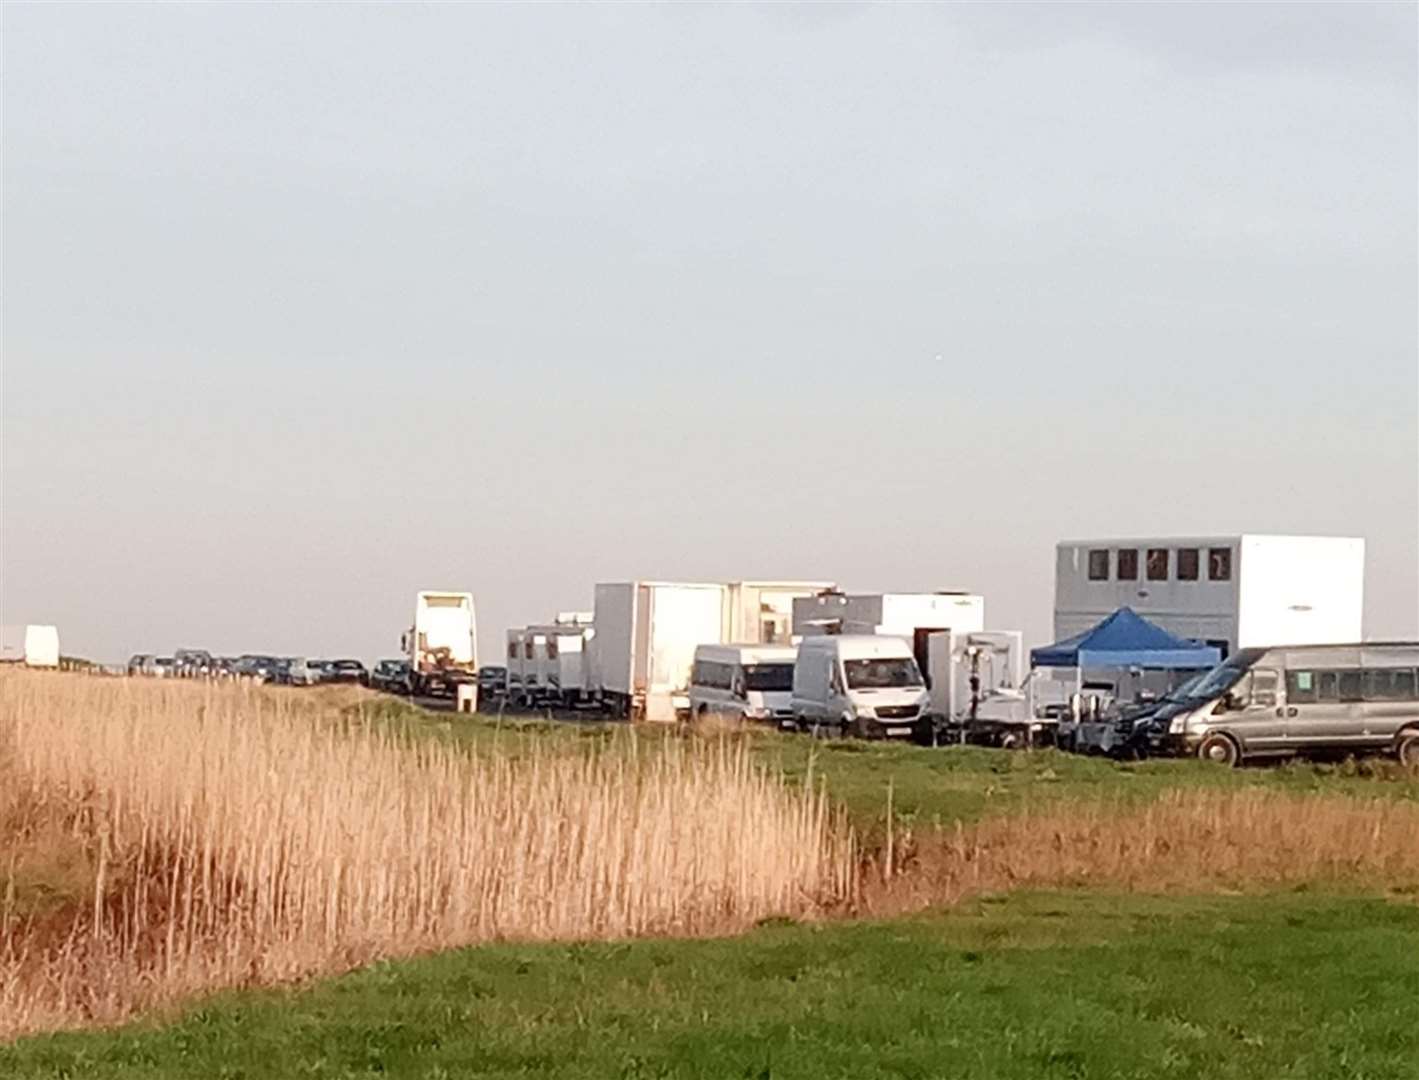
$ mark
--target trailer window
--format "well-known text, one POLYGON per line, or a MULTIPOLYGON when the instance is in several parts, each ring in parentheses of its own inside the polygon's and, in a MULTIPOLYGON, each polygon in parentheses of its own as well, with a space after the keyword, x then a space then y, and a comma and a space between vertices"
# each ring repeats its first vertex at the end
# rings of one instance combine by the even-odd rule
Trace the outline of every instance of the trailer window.
POLYGON ((516 659, 518 655, 518 642, 508 642, 507 649, 507 655, 509 659, 516 659))
POLYGON ((1109 552, 1105 549, 1090 549, 1088 556, 1088 579, 1092 581, 1104 581, 1108 579, 1109 561, 1109 552))
POLYGON ((1210 548, 1209 552, 1208 577, 1209 581, 1230 581, 1232 573, 1232 554, 1230 548, 1210 548))
POLYGON ((1169 549, 1155 548, 1148 550, 1146 564, 1147 580, 1152 581, 1167 581, 1169 574, 1169 549))
POLYGON ((1117 580, 1137 581, 1138 573, 1138 549, 1120 549, 1117 553, 1117 580))
POLYGON ((1199 549, 1195 548, 1183 548, 1178 550, 1177 575, 1179 580, 1196 581, 1199 577, 1199 562, 1200 558, 1199 549))

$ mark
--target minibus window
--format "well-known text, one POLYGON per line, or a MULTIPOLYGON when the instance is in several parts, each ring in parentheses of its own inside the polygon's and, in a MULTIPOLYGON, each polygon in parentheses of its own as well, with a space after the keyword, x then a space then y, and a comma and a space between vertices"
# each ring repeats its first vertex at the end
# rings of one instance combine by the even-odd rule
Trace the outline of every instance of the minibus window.
POLYGON ((1338 680, 1338 673, 1334 671, 1323 671, 1317 673, 1317 684, 1316 701, 1322 703, 1334 703, 1340 700, 1338 680))
POLYGON ((1277 694, 1279 683, 1279 677, 1277 672, 1269 669, 1253 669, 1251 685, 1251 704, 1260 707, 1274 707, 1277 703, 1277 694))
POLYGON ((1362 683, 1362 673, 1358 670, 1340 671, 1338 681, 1339 697, 1342 702, 1358 702, 1363 700, 1362 683))
POLYGON ((1310 671, 1287 671, 1287 700, 1289 705, 1313 703, 1317 701, 1317 682, 1315 673, 1310 671))

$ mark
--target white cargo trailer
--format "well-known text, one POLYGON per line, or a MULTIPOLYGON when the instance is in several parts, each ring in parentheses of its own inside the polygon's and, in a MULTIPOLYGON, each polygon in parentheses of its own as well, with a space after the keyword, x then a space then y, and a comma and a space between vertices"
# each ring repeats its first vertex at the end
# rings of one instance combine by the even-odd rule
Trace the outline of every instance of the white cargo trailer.
POLYGON ((833 590, 836 584, 828 582, 781 581, 741 581, 726 584, 722 641, 749 644, 789 644, 795 634, 793 615, 795 601, 833 590))
POLYGON ((933 633, 949 629, 958 633, 983 631, 984 627, 984 601, 981 595, 944 591, 931 593, 883 593, 861 594, 825 593, 793 601, 795 631, 804 636, 818 634, 876 634, 898 636, 908 641, 921 669, 929 677, 928 637, 933 633))
POLYGON ((1008 711, 1025 713, 1025 668, 1022 632, 1018 631, 983 631, 969 632, 939 631, 928 635, 928 674, 930 685, 930 706, 932 714, 945 724, 960 725, 997 704, 1007 704, 1008 711))
POLYGON ((477 686, 476 625, 473 596, 466 592, 422 591, 417 594, 413 626, 403 635, 403 648, 409 661, 412 692, 417 695, 457 696, 459 685, 470 684, 477 686))
POLYGON ((636 581, 595 585, 594 635, 591 639, 591 667, 598 700, 614 713, 634 719, 668 722, 688 708, 688 684, 696 645, 723 642, 726 585, 717 584, 636 581))
POLYGON ((1085 631, 1124 605, 1175 635, 1216 645, 1225 655, 1245 647, 1362 641, 1365 540, 1358 538, 1244 534, 1229 536, 1064 541, 1057 546, 1054 627, 1056 641, 1085 631))
POLYGON ((589 645, 595 634, 589 617, 585 623, 564 623, 560 621, 549 626, 529 628, 529 632, 543 639, 539 668, 543 697, 548 703, 568 708, 576 708, 590 703, 592 695, 592 682, 589 670, 589 645))

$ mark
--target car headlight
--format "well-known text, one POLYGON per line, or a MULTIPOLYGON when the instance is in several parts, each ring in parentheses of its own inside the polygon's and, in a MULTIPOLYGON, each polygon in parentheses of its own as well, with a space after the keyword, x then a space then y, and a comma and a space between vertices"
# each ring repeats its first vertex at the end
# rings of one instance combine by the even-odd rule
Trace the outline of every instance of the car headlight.
POLYGON ((1181 714, 1172 718, 1169 723, 1168 732, 1173 735, 1180 734, 1184 731, 1186 723, 1187 714, 1181 714))

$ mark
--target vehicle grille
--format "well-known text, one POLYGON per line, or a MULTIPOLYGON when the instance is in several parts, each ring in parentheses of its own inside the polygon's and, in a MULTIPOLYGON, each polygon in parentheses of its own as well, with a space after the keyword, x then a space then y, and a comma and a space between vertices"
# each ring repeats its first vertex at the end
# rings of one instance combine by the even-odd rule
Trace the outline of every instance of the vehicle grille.
POLYGON ((914 719, 918 714, 918 706, 882 706, 875 709, 876 716, 880 719, 914 719))

